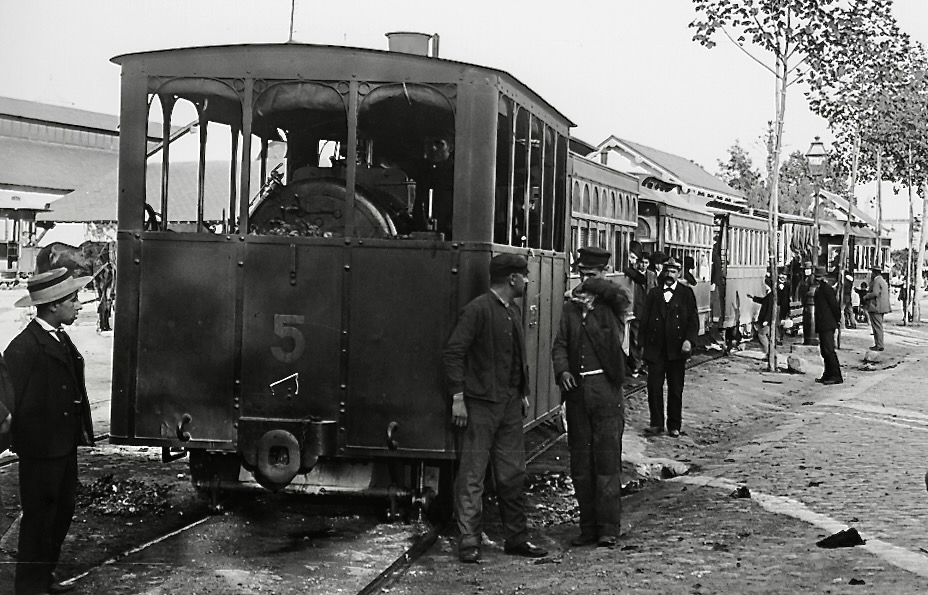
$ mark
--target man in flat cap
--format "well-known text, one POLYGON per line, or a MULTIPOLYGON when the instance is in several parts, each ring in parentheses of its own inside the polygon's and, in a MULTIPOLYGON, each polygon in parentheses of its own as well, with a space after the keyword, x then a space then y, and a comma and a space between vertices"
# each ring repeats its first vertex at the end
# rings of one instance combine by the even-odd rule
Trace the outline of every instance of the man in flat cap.
POLYGON ((884 351, 883 316, 891 311, 889 290, 888 285, 882 274, 882 267, 875 263, 871 268, 872 275, 869 291, 862 298, 869 316, 870 323, 874 339, 874 344, 869 350, 884 351))
POLYGON ((646 298, 639 329, 643 344, 643 358, 648 364, 648 396, 650 416, 650 423, 647 433, 656 434, 663 432, 665 423, 663 389, 665 376, 667 381, 667 404, 666 427, 670 436, 679 437, 682 424, 682 401, 686 360, 691 356, 698 334, 698 315, 696 299, 692 288, 676 280, 680 270, 680 264, 672 257, 664 262, 662 277, 662 285, 649 291, 646 298))
POLYGON ((826 268, 820 266, 815 269, 814 277, 819 284, 815 292, 815 325, 819 338, 820 352, 824 362, 824 371, 821 378, 816 379, 816 381, 827 385, 844 383, 838 358, 836 353, 835 332, 838 328, 841 320, 840 312, 835 291, 828 282, 826 268))
POLYGON ((490 289, 465 305, 443 352, 443 361, 452 399, 452 423, 463 430, 459 468, 455 483, 455 510, 459 531, 459 558, 464 563, 476 563, 480 557, 482 499, 487 466, 491 458, 501 519, 505 536, 504 551, 509 554, 530 557, 544 557, 547 551, 529 542, 523 490, 526 474, 522 420, 528 409, 528 373, 520 307, 513 301, 523 296, 528 282, 528 267, 525 257, 511 254, 501 254, 492 258, 490 265, 490 289))
POLYGON ((565 303, 552 351, 555 376, 561 388, 566 411, 570 457, 570 471, 580 512, 580 534, 570 542, 573 546, 596 545, 602 547, 614 547, 620 532, 621 502, 621 455, 624 424, 623 382, 625 373, 623 343, 625 318, 629 304, 629 297, 623 288, 605 278, 605 268, 612 254, 596 246, 579 250, 578 267, 582 283, 574 290, 572 299, 565 303))
POLYGON ((77 446, 93 446, 90 406, 84 380, 84 360, 62 327, 73 324, 81 309, 77 291, 91 281, 89 277, 73 278, 65 267, 34 275, 27 284, 29 294, 15 303, 17 307, 36 306, 37 316, 10 343, 4 354, 13 386, 12 448, 19 456, 20 500, 22 509, 15 580, 15 594, 60 593, 70 590, 72 586, 59 583, 53 573, 75 509, 78 479, 77 446))

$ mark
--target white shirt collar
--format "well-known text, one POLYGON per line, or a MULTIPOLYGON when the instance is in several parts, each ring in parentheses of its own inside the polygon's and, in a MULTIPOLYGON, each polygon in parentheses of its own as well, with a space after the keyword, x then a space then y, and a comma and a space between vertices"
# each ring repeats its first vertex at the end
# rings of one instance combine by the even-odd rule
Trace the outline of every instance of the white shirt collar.
POLYGON ((675 282, 669 286, 665 285, 663 291, 665 291, 665 292, 669 290, 674 292, 677 286, 677 281, 673 281, 675 282))

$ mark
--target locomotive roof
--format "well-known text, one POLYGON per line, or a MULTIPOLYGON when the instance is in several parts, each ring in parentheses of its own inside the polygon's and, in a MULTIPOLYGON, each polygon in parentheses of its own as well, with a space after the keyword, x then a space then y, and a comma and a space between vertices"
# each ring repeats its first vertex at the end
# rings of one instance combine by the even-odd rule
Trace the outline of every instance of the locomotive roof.
MULTIPOLYGON (((280 52, 292 55, 308 52, 331 55, 332 61, 324 58, 298 63, 277 61, 268 62, 268 68, 286 68, 304 79, 308 76, 299 70, 304 67, 329 72, 335 69, 345 72, 344 60, 353 61, 358 65, 382 63, 386 58, 390 63, 405 66, 410 70, 391 70, 390 75, 402 75, 408 72, 415 72, 418 80, 425 80, 431 71, 435 73, 443 72, 454 74, 454 81, 458 80, 465 71, 475 69, 496 75, 522 92, 533 102, 550 111, 568 127, 574 127, 575 123, 530 88, 508 72, 498 69, 464 62, 383 50, 338 46, 293 43, 249 44, 201 46, 156 50, 117 55, 110 60, 121 67, 134 61, 157 60, 166 64, 175 61, 190 69, 192 59, 209 55, 225 54, 238 56, 235 60, 229 59, 228 64, 235 73, 229 72, 230 76, 246 74, 261 76, 244 65, 246 57, 259 58, 264 55, 280 52), (339 65, 335 65, 335 60, 343 60, 339 65)), ((206 65, 197 62, 196 67, 202 70, 206 65)), ((211 70, 206 74, 213 76, 218 75, 211 70)), ((209 64, 210 68, 219 68, 214 64, 209 64)))

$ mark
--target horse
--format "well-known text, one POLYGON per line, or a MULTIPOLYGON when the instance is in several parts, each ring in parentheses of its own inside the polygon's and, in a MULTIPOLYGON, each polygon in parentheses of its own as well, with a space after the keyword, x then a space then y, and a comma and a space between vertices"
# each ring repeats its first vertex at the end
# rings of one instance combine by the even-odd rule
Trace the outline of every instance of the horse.
POLYGON ((103 242, 85 241, 78 248, 61 242, 55 242, 40 249, 36 257, 36 273, 40 273, 56 268, 63 267, 68 269, 73 277, 90 276, 99 301, 98 308, 98 331, 111 331, 110 319, 114 300, 115 280, 115 248, 112 242, 103 242))

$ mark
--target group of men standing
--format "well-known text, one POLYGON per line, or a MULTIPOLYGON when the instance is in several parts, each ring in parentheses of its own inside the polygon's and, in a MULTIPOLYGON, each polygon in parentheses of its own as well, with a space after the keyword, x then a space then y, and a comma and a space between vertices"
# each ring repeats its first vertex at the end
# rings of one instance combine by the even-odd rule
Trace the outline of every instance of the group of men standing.
MULTIPOLYGON (((561 391, 567 420, 571 475, 580 513, 580 532, 571 542, 572 546, 615 546, 621 530, 621 457, 625 418, 623 388, 627 363, 636 375, 647 361, 650 434, 662 433, 665 426, 663 386, 666 379, 668 396, 666 427, 670 436, 680 436, 685 362, 692 352, 698 329, 696 301, 692 288, 677 279, 681 266, 675 259, 661 259, 656 270, 648 270, 648 259, 635 252, 633 295, 605 277, 611 253, 598 247, 581 248, 576 258, 580 282, 566 297, 551 354, 556 379, 561 391)), ((458 554, 461 562, 472 563, 480 560, 482 500, 487 467, 490 463, 505 537, 505 553, 540 558, 548 553, 528 540, 524 502, 525 461, 522 420, 527 411, 527 371, 520 308, 513 300, 524 295, 528 280, 528 263, 522 255, 500 254, 490 261, 490 290, 466 304, 444 350, 443 359, 452 397, 452 423, 461 429, 460 465, 454 488, 455 512, 460 533, 458 554)))

